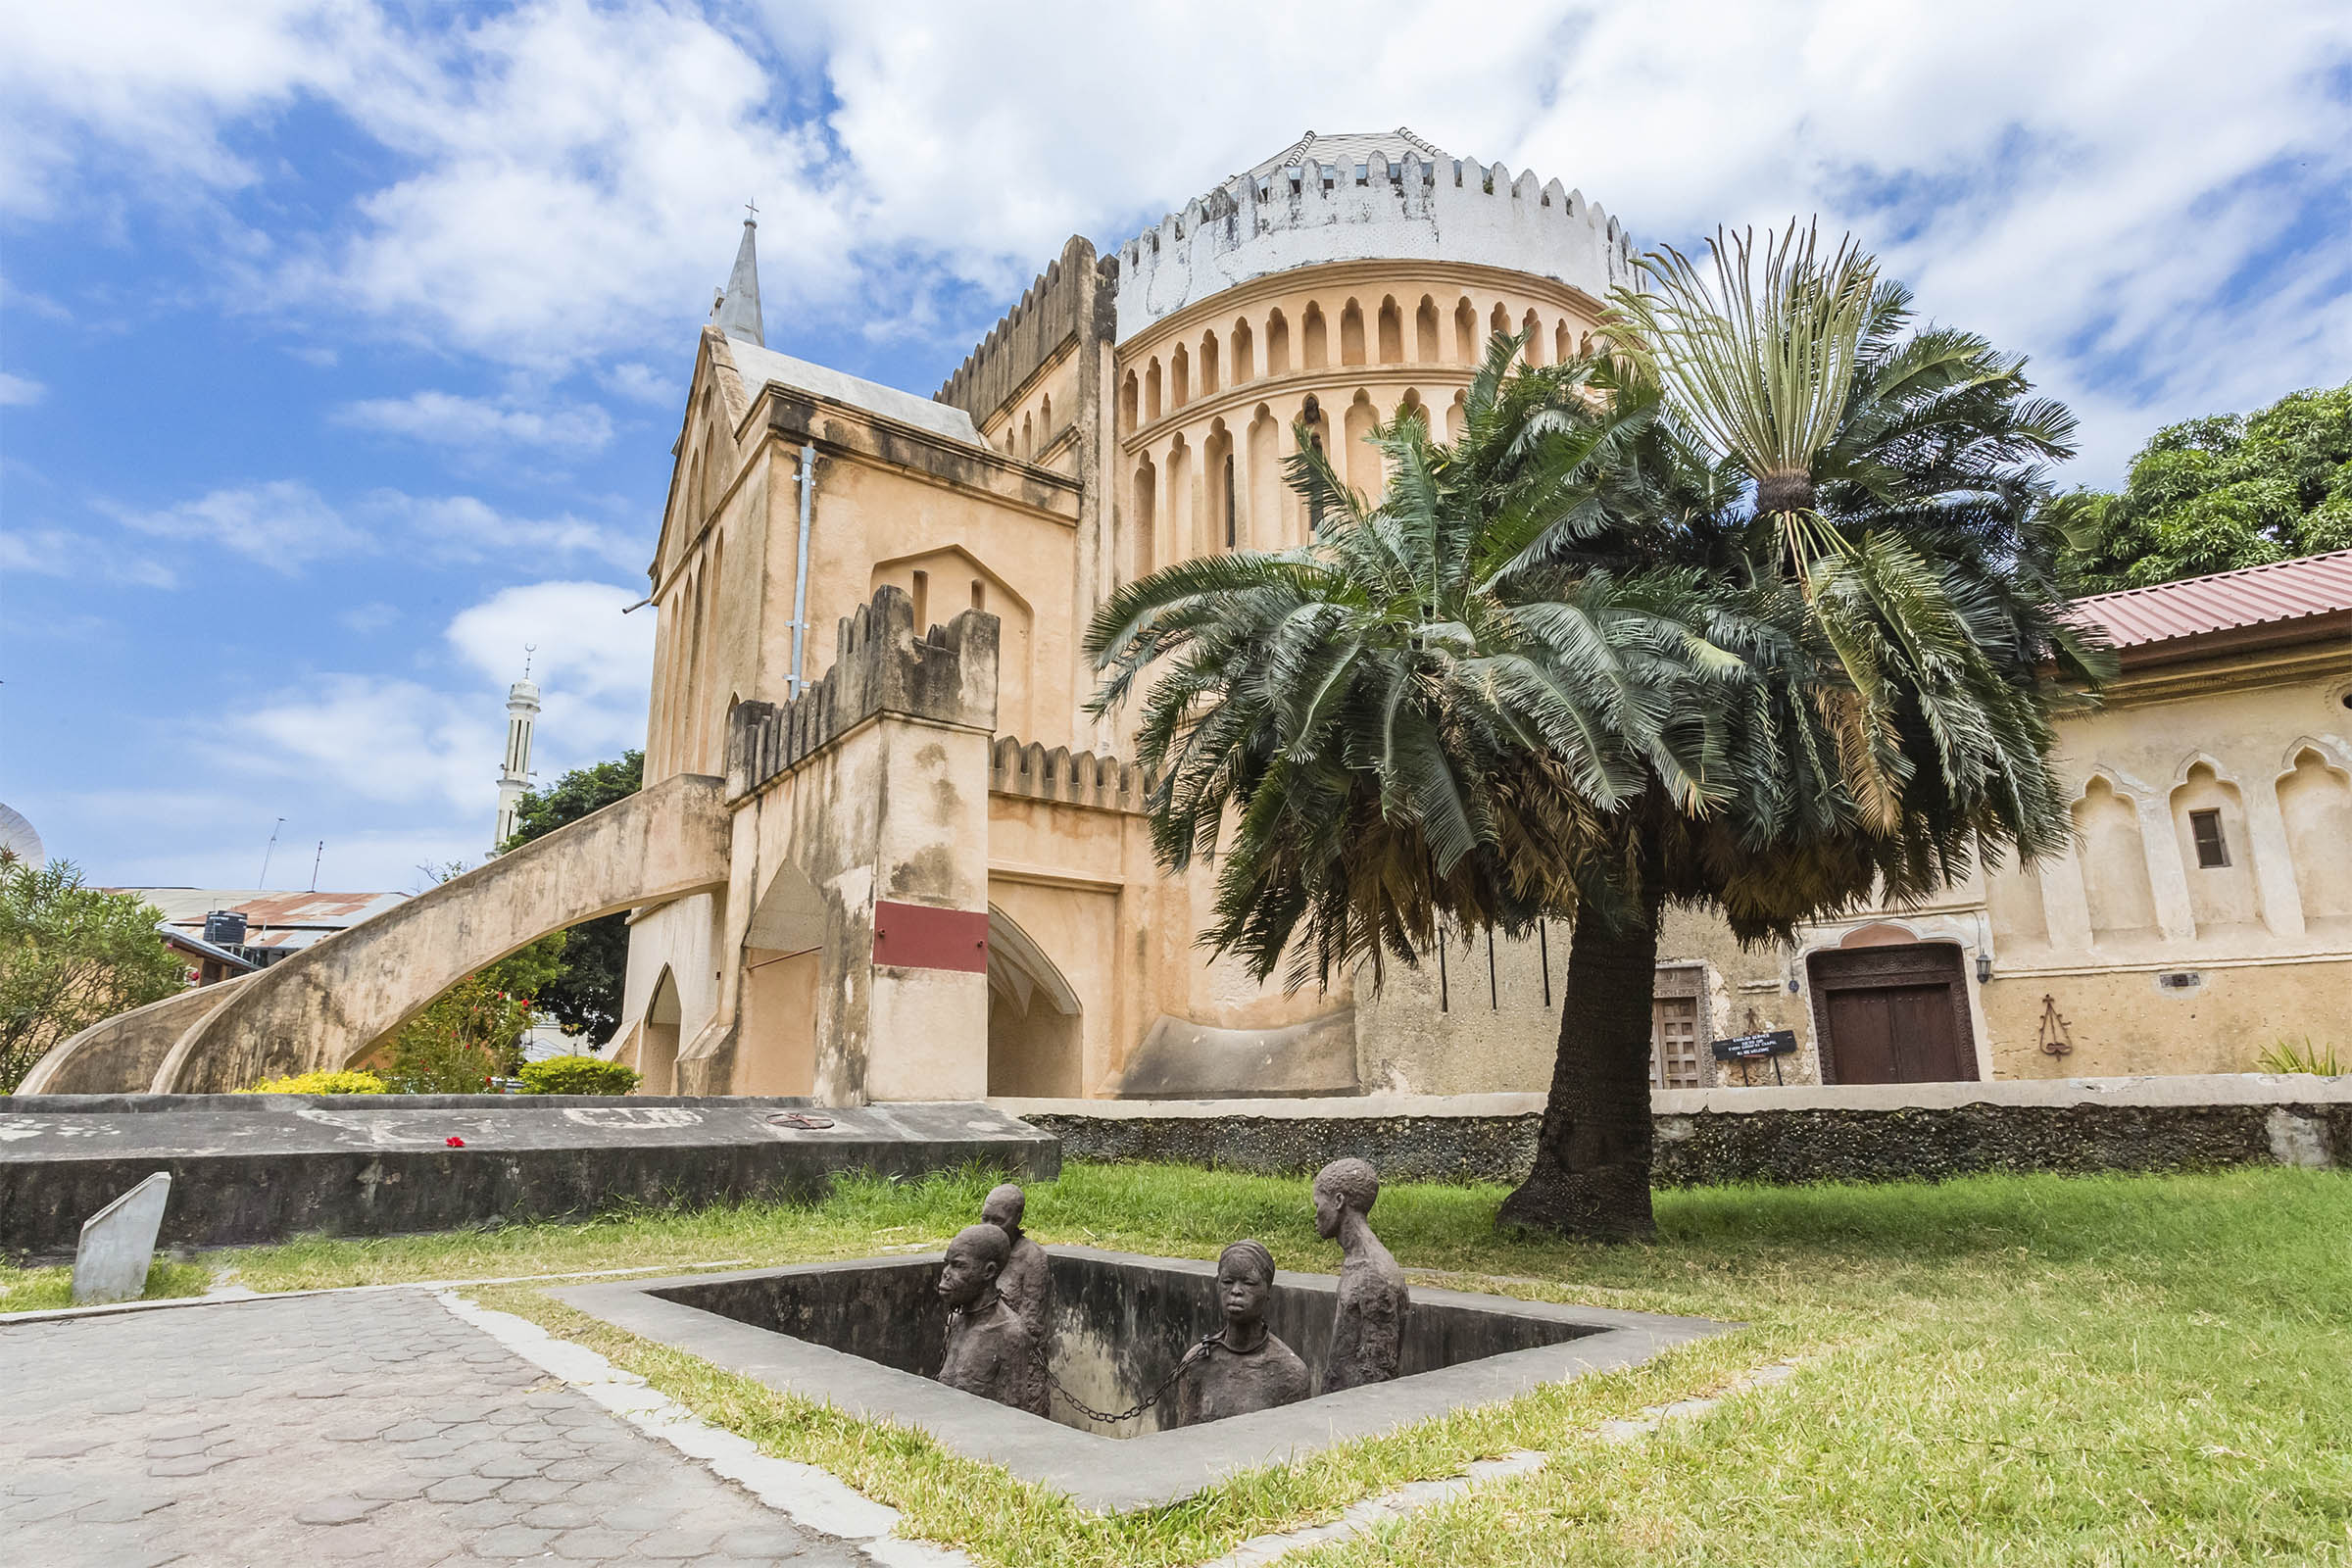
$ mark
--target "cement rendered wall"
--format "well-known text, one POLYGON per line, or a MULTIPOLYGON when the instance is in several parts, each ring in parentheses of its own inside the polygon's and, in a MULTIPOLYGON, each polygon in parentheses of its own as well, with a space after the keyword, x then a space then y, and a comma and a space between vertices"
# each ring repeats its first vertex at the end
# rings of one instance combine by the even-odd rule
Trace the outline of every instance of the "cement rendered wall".
MULTIPOLYGON (((2352 1077, 2216 1076, 1859 1087, 1820 1086, 1659 1092, 1653 1096, 1656 1126, 1654 1181, 1668 1187, 1724 1183, 1927 1180, 1992 1171, 2146 1172, 2265 1164, 2352 1168, 2352 1077)), ((1270 1174, 1302 1175, 1343 1154, 1370 1158, 1389 1179, 1515 1183, 1527 1170, 1544 1104, 1539 1095, 1492 1094, 1446 1097, 1374 1095, 1358 1099, 1161 1102, 997 1100, 991 1102, 1058 1137, 1067 1158, 1101 1161, 1160 1160, 1270 1174)))

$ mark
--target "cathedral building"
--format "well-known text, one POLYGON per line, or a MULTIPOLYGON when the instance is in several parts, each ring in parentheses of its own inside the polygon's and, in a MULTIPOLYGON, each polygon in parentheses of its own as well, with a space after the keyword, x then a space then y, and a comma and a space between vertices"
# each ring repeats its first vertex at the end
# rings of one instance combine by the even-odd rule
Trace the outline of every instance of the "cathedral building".
MULTIPOLYGON (((748 221, 728 287, 702 332, 652 572, 660 619, 645 763, 648 790, 683 774, 725 781, 727 884, 636 909, 617 1059, 637 1064, 648 1092, 814 1094, 831 1101, 1538 1090, 1548 1080, 1566 933, 1455 943, 1381 992, 1262 987, 1196 945, 1211 894, 1207 876, 1162 874, 1142 812, 1131 714, 1092 715, 1083 630, 1118 584, 1191 556, 1292 546, 1308 537, 1282 469, 1302 428, 1375 495, 1374 422, 1419 407, 1442 435, 1495 331, 1524 332, 1537 363, 1584 350, 1611 290, 1633 275, 1632 242, 1616 219, 1560 181, 1458 158, 1406 131, 1306 136, 1104 254, 1074 237, 932 398, 817 367, 767 347, 748 221)), ((2205 905, 2180 873, 2120 882, 2100 869, 1996 878, 1905 924, 1902 910, 1821 927, 1797 951, 1744 952, 1695 917, 1668 932, 1656 1032, 1658 1082, 1736 1083, 1756 1068, 1716 1063, 1706 1042, 1788 1029, 1801 1048, 1771 1065, 1786 1078, 1963 1078, 2083 1067, 2035 1051, 2030 1012, 2084 965, 2188 972, 2205 905), (1940 1054, 1897 1051, 1933 1014, 1940 1054), (1834 1028, 1886 1037, 1840 1053, 1834 1028)), ((2246 805, 2253 765, 2210 760, 2175 784, 2082 764, 2091 856, 2112 820, 2171 854, 2165 794, 2250 823, 2252 868, 2215 897, 2210 927, 2231 926, 2217 962, 2249 965, 2286 932, 2295 961, 2352 1006, 2342 928, 2352 795, 2342 687, 2347 583, 2301 584, 2321 643, 2262 642, 2290 811, 2246 805)), ((2098 981, 2102 1021, 2075 1013, 2109 1071, 2181 1070, 2188 1012, 2149 977, 2098 981), (2112 1046, 2123 1013, 2152 1012, 2144 1044, 2112 1046)), ((2177 663, 2146 690, 2195 695, 2177 663)), ((2252 645, 2226 637, 2206 652, 2241 662, 2252 645)))

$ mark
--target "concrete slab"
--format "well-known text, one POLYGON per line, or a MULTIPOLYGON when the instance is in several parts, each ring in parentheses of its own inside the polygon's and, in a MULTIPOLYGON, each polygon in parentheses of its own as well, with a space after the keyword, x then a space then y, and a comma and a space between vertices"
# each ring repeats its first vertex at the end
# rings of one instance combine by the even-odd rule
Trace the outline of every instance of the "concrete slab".
POLYGON ((1059 1174, 1059 1141, 987 1104, 950 1102, 819 1108, 798 1099, 522 1096, 218 1096, 0 1097, 0 1249, 32 1259, 72 1254, 84 1217, 159 1168, 176 1189, 159 1239, 167 1247, 248 1246, 300 1234, 383 1235, 588 1213, 623 1202, 666 1206, 751 1199, 816 1199, 845 1171, 909 1179, 974 1164, 1035 1181, 1059 1174))
MULTIPOLYGON (((665 1298, 663 1291, 711 1292, 785 1276, 937 1265, 936 1257, 889 1258, 569 1288, 551 1294, 584 1312, 791 1394, 830 1403, 863 1418, 915 1425, 954 1452, 1004 1466, 1016 1477, 1061 1491, 1084 1508, 1114 1512, 1174 1502, 1230 1474, 1284 1462, 1350 1439, 1373 1436, 1459 1409, 1507 1399, 1551 1383, 1638 1364, 1678 1344, 1725 1331, 1733 1326, 1707 1320, 1547 1303, 1414 1287, 1413 1305, 1508 1314, 1569 1328, 1578 1336, 1561 1343, 1483 1357, 1241 1417, 1121 1439, 1095 1435, 945 1387, 923 1376, 665 1298)), ((1051 1254, 1214 1278, 1214 1263, 1056 1247, 1051 1254)), ((1279 1272, 1276 1288, 1329 1301, 1337 1277, 1279 1272)))
POLYGON ((95 1305, 136 1298, 143 1293, 172 1188, 171 1176, 159 1170, 100 1209, 81 1225, 73 1277, 73 1299, 75 1305, 95 1305))

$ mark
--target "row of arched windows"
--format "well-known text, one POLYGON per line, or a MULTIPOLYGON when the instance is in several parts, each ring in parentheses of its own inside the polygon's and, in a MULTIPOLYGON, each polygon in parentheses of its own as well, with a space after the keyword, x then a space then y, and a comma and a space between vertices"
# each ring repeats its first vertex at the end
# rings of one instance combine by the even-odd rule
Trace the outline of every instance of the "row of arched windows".
POLYGON ((1510 306, 1498 300, 1483 315, 1467 295, 1460 297, 1447 318, 1434 297, 1425 293, 1413 312, 1409 334, 1403 309, 1393 295, 1382 298, 1369 322, 1359 300, 1350 297, 1339 308, 1336 363, 1332 357, 1333 326, 1319 301, 1308 301, 1295 325, 1279 306, 1257 323, 1239 317, 1223 334, 1208 328, 1195 345, 1179 341, 1168 351, 1165 364, 1157 353, 1122 379, 1119 395, 1120 428, 1131 432, 1223 387, 1333 365, 1477 364, 1494 333, 1525 333, 1527 361, 1540 366, 1592 352, 1592 335, 1561 315, 1547 318, 1534 306, 1515 317, 1510 306))
POLYGON ((2044 902, 2046 878, 2066 874, 2053 868, 1991 878, 1986 890, 1997 934, 2060 942, 2071 920, 2084 922, 2093 945, 2191 938, 2267 926, 2274 934, 2352 930, 2352 772, 2315 743, 2298 742, 2274 777, 2240 781, 2206 758, 2185 763, 2175 788, 2160 791, 2103 767, 2092 772, 2073 808, 2082 906, 2076 915, 2044 902))
MULTIPOLYGON (((1134 577, 1189 557, 1233 549, 1283 549, 1304 543, 1313 525, 1303 502, 1288 485, 1284 464, 1298 449, 1294 425, 1303 421, 1308 438, 1327 452, 1346 482, 1375 502, 1387 485, 1380 452, 1365 440, 1382 418, 1416 411, 1431 418, 1417 389, 1407 388, 1394 411, 1377 408, 1368 389, 1358 388, 1344 409, 1333 410, 1315 396, 1302 396, 1279 415, 1271 403, 1259 403, 1244 427, 1230 430, 1223 416, 1212 417, 1198 448, 1183 431, 1138 457, 1122 501, 1126 538, 1121 558, 1127 574, 1134 577)), ((1446 414, 1446 437, 1458 437, 1465 415, 1462 394, 1457 391, 1446 414)))
POLYGON ((1005 455, 1031 462, 1040 452, 1051 446, 1055 434, 1051 393, 1043 394, 1036 411, 1022 411, 1017 422, 1009 418, 996 439, 999 449, 1005 455))
POLYGON ((661 638, 660 749, 662 776, 683 771, 714 772, 714 753, 721 740, 713 733, 713 707, 703 688, 716 673, 719 630, 715 600, 723 575, 724 536, 713 530, 698 561, 687 567, 662 611, 666 622, 661 638))

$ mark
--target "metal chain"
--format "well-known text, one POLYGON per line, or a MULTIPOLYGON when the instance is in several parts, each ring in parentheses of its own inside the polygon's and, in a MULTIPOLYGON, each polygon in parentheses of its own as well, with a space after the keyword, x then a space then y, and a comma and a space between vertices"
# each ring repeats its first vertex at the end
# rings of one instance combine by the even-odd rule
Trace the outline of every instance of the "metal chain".
MULTIPOLYGON (((1043 1342, 1034 1342, 1033 1348, 1038 1366, 1054 1394, 1086 1418, 1102 1424, 1115 1424, 1138 1417, 1158 1403, 1190 1368, 1214 1348, 1222 1347, 1221 1334, 1211 1332, 1192 1347, 1158 1387, 1141 1402, 1122 1412, 1110 1413, 1097 1410, 1073 1395, 1054 1373, 1047 1361, 1047 1348, 1043 1342)), ((952 1340, 956 1326, 964 1315, 962 1308, 950 1308, 948 1333, 952 1340)))
POLYGON ((1122 1412, 1108 1413, 1096 1410, 1075 1396, 1046 1365, 1044 1346, 1037 1348, 1038 1358, 1053 1391, 1082 1415, 1100 1424, 1115 1424, 1138 1417, 1158 1403, 1190 1368, 1222 1344, 1221 1336, 1212 1333, 1191 1348, 1164 1381, 1141 1402, 1122 1412))

